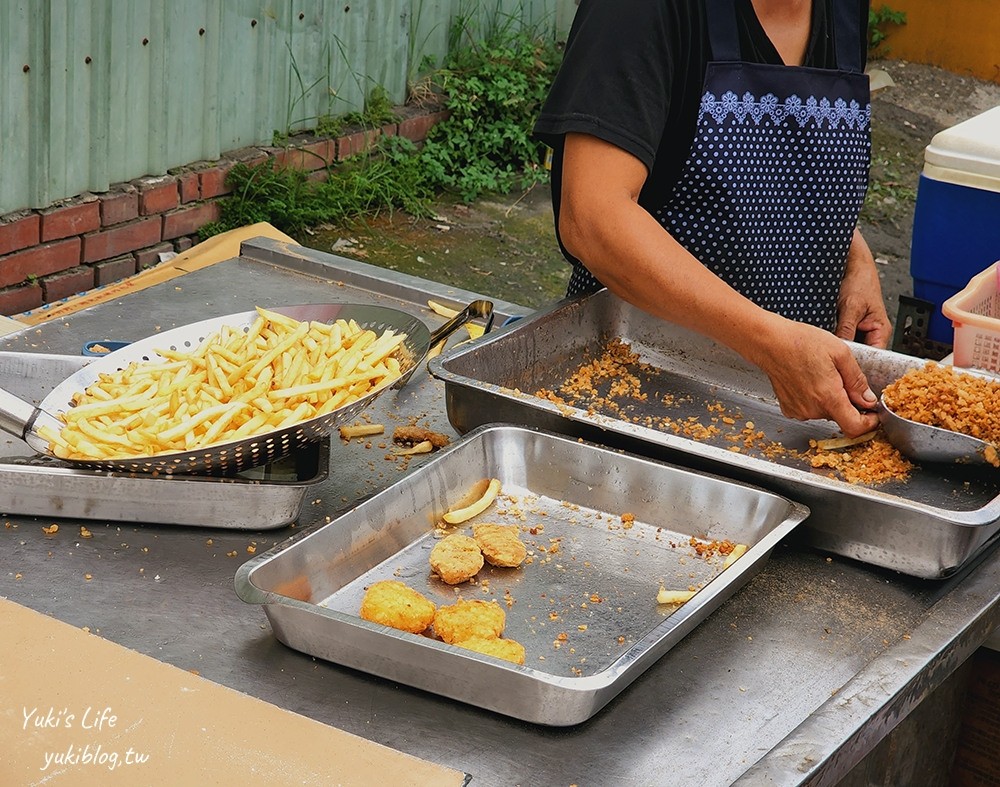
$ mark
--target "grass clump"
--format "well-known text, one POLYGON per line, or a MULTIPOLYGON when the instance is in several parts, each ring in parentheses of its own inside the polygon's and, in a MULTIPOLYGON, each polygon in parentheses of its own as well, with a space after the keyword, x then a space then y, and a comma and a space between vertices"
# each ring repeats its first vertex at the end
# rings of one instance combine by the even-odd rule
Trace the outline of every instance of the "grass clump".
POLYGON ((201 227, 200 236, 204 238, 244 225, 264 221, 293 236, 313 226, 340 222, 362 215, 372 215, 384 210, 402 209, 415 216, 427 216, 433 194, 420 171, 415 145, 409 140, 399 137, 383 137, 371 154, 361 154, 330 168, 327 181, 314 180, 304 171, 287 167, 278 167, 270 160, 253 166, 241 163, 232 166, 226 178, 233 192, 221 201, 219 220, 201 227))
MULTIPOLYGON (((221 201, 220 219, 200 229, 201 238, 263 220, 294 236, 311 226, 336 223, 386 210, 402 209, 415 216, 429 216, 431 200, 446 191, 469 203, 485 193, 505 194, 548 180, 548 172, 542 165, 544 146, 532 138, 532 126, 553 79, 560 55, 556 44, 508 19, 509 24, 495 25, 481 41, 473 40, 468 16, 454 26, 452 52, 443 65, 427 76, 451 116, 434 126, 420 149, 404 137, 381 137, 374 149, 328 168, 326 181, 311 179, 307 173, 267 162, 254 166, 239 163, 229 170, 227 182, 233 192, 221 201)), ((335 137, 348 127, 376 129, 397 119, 387 91, 377 86, 368 92, 363 112, 318 119, 317 133, 335 137)))

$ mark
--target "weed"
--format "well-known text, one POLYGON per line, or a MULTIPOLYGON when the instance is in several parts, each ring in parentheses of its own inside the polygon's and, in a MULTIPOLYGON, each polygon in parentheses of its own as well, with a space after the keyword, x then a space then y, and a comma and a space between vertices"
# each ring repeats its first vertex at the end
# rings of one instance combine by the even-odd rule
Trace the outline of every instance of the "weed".
POLYGON ((301 111, 309 95, 317 86, 326 80, 328 101, 336 94, 329 85, 330 71, 330 58, 329 47, 324 51, 327 64, 326 74, 319 77, 307 86, 290 45, 286 43, 290 61, 289 80, 287 95, 286 114, 283 129, 274 129, 272 143, 276 146, 286 145, 295 127, 316 119, 315 117, 295 117, 301 111), (298 90, 293 90, 293 80, 298 90))
MULTIPOLYGON (((451 116, 431 129, 421 155, 430 181, 437 188, 456 191, 463 200, 472 201, 485 192, 507 193, 547 179, 547 172, 541 165, 543 146, 532 138, 532 125, 546 95, 558 63, 558 53, 555 45, 527 31, 500 26, 484 41, 457 49, 436 76, 451 116)), ((464 27, 454 35, 459 41, 467 34, 464 27)))
POLYGON ((884 4, 877 9, 870 8, 868 20, 868 46, 869 52, 883 56, 887 55, 890 50, 883 43, 889 35, 886 28, 890 26, 900 26, 906 24, 906 13, 902 11, 897 11, 884 4))

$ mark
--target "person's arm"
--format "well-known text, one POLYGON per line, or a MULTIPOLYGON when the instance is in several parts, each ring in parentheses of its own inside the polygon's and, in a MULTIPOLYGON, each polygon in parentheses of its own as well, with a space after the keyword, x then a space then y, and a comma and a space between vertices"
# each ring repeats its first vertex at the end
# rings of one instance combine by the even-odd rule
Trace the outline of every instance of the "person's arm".
POLYGON ((568 134, 565 141, 559 231, 564 245, 612 292, 652 315, 696 331, 729 347, 766 372, 785 416, 797 419, 829 418, 836 421, 845 434, 854 437, 877 427, 877 415, 857 409, 874 407, 875 397, 847 345, 833 334, 816 327, 788 320, 761 308, 742 296, 687 252, 637 201, 648 170, 636 157, 589 134, 568 134))
POLYGON ((885 306, 874 257, 859 230, 855 229, 848 255, 847 267, 842 284, 838 302, 838 322, 835 335, 852 341, 856 338, 873 347, 886 348, 891 338, 892 328, 885 306))

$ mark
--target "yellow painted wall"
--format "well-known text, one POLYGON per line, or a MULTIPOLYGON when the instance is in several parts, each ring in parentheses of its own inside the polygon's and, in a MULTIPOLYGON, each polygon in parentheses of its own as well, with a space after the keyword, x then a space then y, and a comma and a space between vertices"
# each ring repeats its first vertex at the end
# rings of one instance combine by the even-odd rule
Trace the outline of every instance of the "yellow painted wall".
POLYGON ((967 74, 1000 83, 1000 0, 872 0, 871 6, 876 10, 884 4, 893 10, 906 12, 907 20, 903 26, 886 28, 889 36, 886 42, 889 57, 937 66, 962 74, 967 74))

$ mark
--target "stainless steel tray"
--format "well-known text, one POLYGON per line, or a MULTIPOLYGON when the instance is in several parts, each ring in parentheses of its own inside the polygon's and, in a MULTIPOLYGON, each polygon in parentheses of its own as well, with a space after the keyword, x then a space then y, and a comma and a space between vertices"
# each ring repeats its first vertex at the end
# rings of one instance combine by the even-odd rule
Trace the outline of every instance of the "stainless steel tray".
POLYGON ((490 424, 472 432, 392 486, 306 536, 282 544, 240 566, 235 581, 238 595, 246 602, 262 605, 278 640, 311 655, 534 723, 565 726, 587 720, 761 569, 771 551, 809 512, 804 506, 760 489, 528 428, 490 424), (462 598, 496 599, 507 611, 506 637, 522 642, 527 652, 525 666, 503 662, 423 636, 409 634, 359 619, 358 612, 366 586, 383 579, 400 579, 441 605, 462 598), (474 583, 451 587, 430 576, 428 553, 436 541, 433 530, 442 513, 477 482, 488 477, 501 479, 503 491, 499 504, 464 525, 487 521, 520 525, 532 562, 516 569, 485 568, 474 583), (747 543, 749 551, 725 571, 718 556, 709 561, 694 554, 689 537, 747 543), (704 587, 681 607, 658 607, 655 599, 661 583, 673 588, 704 587), (635 524, 624 528, 621 514, 633 513, 635 524), (555 647, 561 631, 568 639, 555 647))
MULTIPOLYGON (((431 373, 445 381, 449 421, 462 433, 490 420, 532 425, 752 482, 807 504, 813 513, 800 532, 814 547, 922 578, 946 578, 993 542, 1000 531, 1000 474, 994 470, 942 465, 917 467, 908 482, 869 487, 846 483, 793 458, 775 459, 761 453, 732 450, 734 444, 722 435, 713 439, 695 439, 638 423, 632 419, 695 418, 708 423, 707 403, 720 403, 737 418, 736 430, 749 420, 771 440, 798 451, 806 451, 809 439, 830 437, 838 432, 832 422, 797 422, 783 417, 765 375, 731 351, 687 330, 654 319, 603 290, 585 299, 556 305, 469 345, 453 349, 430 363, 431 373), (654 371, 642 380, 643 391, 658 392, 645 403, 634 403, 629 419, 613 412, 592 412, 557 405, 535 394, 543 388, 554 389, 584 361, 600 355, 608 339, 624 339, 654 371), (674 396, 670 407, 661 401, 668 393, 674 396)), ((859 345, 851 345, 876 391, 925 360, 859 345)))
MULTIPOLYGON (((226 478, 196 476, 155 476, 83 469, 36 454, 25 442, 0 432, 0 511, 41 517, 201 526, 226 529, 261 530, 283 527, 298 518, 307 492, 328 477, 330 440, 317 441, 284 459, 226 478)), ((8 390, 35 404, 48 392, 91 360, 87 357, 0 351, 0 379, 8 390)))

